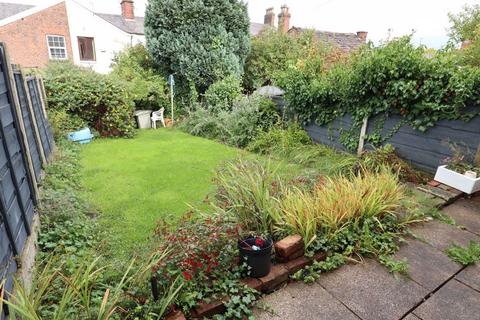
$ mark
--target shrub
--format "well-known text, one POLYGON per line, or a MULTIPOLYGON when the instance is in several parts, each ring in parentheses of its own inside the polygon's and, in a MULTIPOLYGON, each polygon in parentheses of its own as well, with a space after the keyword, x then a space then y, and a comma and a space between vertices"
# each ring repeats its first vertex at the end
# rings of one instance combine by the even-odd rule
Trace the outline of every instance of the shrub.
POLYGON ((52 127, 53 132, 55 140, 58 140, 65 137, 65 134, 79 129, 87 126, 87 123, 83 120, 77 115, 73 114, 69 114, 66 110, 48 110, 49 122, 52 127))
POLYGON ((197 105, 196 109, 187 116, 180 126, 181 129, 191 134, 218 140, 229 145, 242 148, 247 146, 258 134, 259 132, 266 131, 280 121, 280 117, 276 111, 274 104, 269 100, 256 95, 247 97, 241 97, 234 101, 231 111, 221 111, 217 113, 197 105))
POLYGON ((213 83, 230 75, 241 76, 245 59, 250 49, 249 26, 249 21, 246 4, 242 1, 233 0, 201 1, 179 0, 175 1, 167 0, 153 0, 148 3, 145 18, 145 34, 147 41, 147 47, 157 65, 163 67, 163 74, 176 74, 181 84, 194 83, 197 91, 203 93, 213 83))
POLYGON ((294 124, 285 129, 278 127, 274 127, 270 130, 266 132, 261 132, 254 141, 249 144, 247 150, 252 152, 264 154, 270 154, 274 153, 279 154, 289 154, 291 150, 304 145, 308 145, 312 143, 310 138, 306 132, 301 127, 296 124, 294 124))
POLYGON ((279 122, 280 118, 272 101, 268 99, 254 95, 247 97, 243 97, 235 101, 231 112, 223 112, 219 114, 219 122, 223 124, 226 134, 221 140, 230 145, 242 148, 246 147, 251 141, 255 139, 260 132, 267 131, 273 126, 279 122))
POLYGON ((133 104, 127 98, 127 93, 121 85, 105 75, 98 74, 91 70, 75 66, 69 62, 51 62, 45 70, 45 85, 48 103, 52 112, 62 112, 79 118, 95 129, 103 136, 131 136, 133 133, 133 104))
POLYGON ((149 53, 141 43, 132 47, 129 47, 115 56, 110 76, 115 82, 119 83, 125 88, 131 100, 135 103, 136 109, 158 110, 162 107, 169 108, 169 94, 167 90, 167 84, 165 78, 154 68, 152 59, 149 53))
POLYGON ((240 80, 234 76, 230 76, 214 83, 209 87, 205 93, 204 98, 204 103, 208 109, 215 113, 222 111, 231 111, 234 102, 241 94, 241 89, 240 80))

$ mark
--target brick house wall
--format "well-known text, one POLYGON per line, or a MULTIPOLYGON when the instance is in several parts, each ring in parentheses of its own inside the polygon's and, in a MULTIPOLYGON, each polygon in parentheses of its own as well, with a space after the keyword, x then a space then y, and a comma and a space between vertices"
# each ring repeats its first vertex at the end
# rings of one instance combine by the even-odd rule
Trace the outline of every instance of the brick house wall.
POLYGON ((0 42, 6 43, 7 47, 12 63, 21 65, 27 68, 36 68, 45 66, 49 61, 49 55, 47 41, 47 35, 59 35, 65 37, 66 46, 68 59, 72 59, 72 49, 65 1, 33 14, 15 21, 4 26, 0 26, 0 42))

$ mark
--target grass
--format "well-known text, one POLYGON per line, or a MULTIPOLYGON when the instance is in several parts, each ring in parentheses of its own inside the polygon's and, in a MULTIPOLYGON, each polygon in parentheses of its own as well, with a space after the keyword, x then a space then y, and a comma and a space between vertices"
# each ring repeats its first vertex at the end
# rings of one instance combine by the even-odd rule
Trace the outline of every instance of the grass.
POLYGON ((84 147, 81 154, 82 180, 87 199, 102 213, 99 219, 100 225, 107 229, 113 248, 114 254, 125 255, 148 244, 148 239, 160 218, 171 215, 173 220, 189 210, 189 205, 201 206, 206 196, 215 189, 211 181, 216 168, 223 160, 234 158, 240 151, 209 140, 192 136, 173 129, 143 130, 133 139, 100 139, 84 147))

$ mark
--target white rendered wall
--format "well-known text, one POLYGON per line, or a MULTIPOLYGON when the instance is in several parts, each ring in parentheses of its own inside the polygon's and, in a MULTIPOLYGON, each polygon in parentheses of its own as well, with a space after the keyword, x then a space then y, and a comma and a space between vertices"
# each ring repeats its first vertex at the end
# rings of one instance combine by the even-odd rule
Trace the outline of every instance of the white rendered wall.
POLYGON ((100 73, 108 73, 114 57, 115 53, 119 52, 125 49, 126 47, 140 43, 145 43, 145 37, 140 35, 131 35, 119 29, 76 2, 71 0, 66 0, 67 11, 73 55, 73 62, 78 65, 89 67, 100 73), (77 37, 93 37, 94 41, 96 61, 80 61, 80 57, 77 37))

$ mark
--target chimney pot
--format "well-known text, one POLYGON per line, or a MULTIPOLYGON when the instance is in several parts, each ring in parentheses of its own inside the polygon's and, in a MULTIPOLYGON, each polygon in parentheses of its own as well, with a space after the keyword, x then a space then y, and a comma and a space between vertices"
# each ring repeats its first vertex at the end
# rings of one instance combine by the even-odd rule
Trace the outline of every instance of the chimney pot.
POLYGON ((367 39, 368 33, 367 31, 359 31, 358 30, 357 35, 362 41, 366 43, 367 39))
POLYGON ((279 31, 286 33, 289 31, 290 27, 290 21, 291 15, 289 12, 289 7, 286 5, 282 5, 281 8, 281 12, 278 16, 279 20, 278 25, 279 31))
POLYGON ((123 19, 129 20, 133 20, 135 19, 134 12, 134 1, 132 0, 123 0, 121 1, 122 15, 123 19))
POLYGON ((268 25, 272 27, 275 25, 275 16, 274 9, 273 7, 266 9, 266 13, 264 19, 264 24, 268 25))

